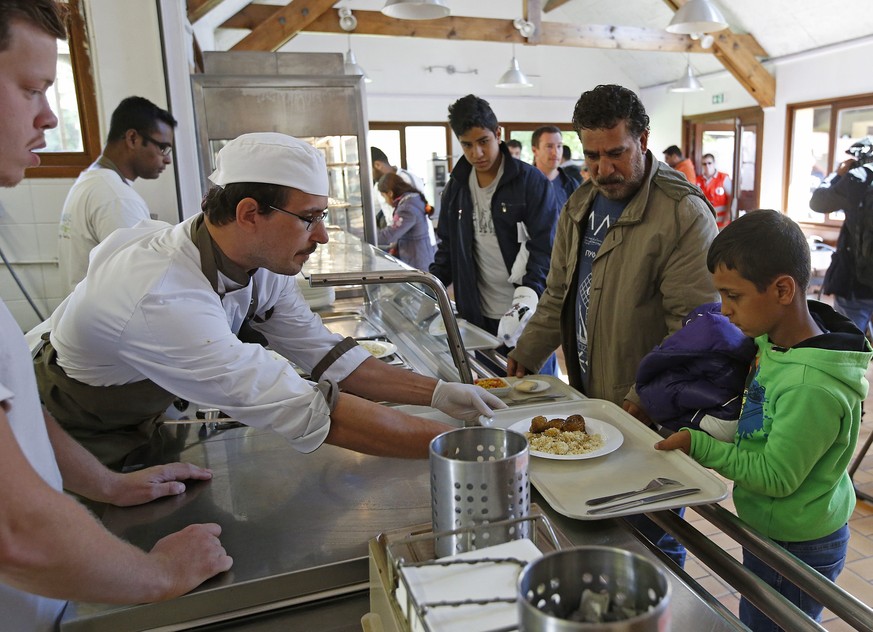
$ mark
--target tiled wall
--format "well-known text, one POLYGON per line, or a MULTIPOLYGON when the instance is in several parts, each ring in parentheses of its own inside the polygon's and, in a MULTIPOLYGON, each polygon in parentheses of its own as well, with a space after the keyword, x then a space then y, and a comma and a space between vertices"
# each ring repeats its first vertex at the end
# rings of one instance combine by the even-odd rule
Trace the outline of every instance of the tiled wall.
MULTIPOLYGON (((73 179, 27 179, 14 188, 0 188, 0 248, 27 292, 43 316, 47 317, 64 298, 57 265, 58 247, 58 221, 65 197, 73 183, 73 179)), ((0 296, 24 332, 39 323, 39 318, 16 283, 6 265, 0 263, 0 296)))

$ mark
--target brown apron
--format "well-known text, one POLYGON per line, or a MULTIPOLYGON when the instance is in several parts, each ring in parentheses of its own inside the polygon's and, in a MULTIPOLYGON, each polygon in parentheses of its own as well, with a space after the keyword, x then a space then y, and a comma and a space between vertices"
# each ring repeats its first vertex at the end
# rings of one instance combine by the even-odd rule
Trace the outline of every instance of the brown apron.
MULTIPOLYGON (((118 469, 128 454, 149 442, 160 419, 176 397, 150 380, 115 386, 91 386, 69 377, 57 363, 57 354, 49 341, 49 332, 42 336, 46 342, 34 359, 40 397, 48 410, 65 430, 106 465, 118 469)), ((201 215, 191 226, 191 238, 200 250, 202 271, 217 292, 218 269, 215 252, 201 215)), ((252 300, 239 335, 244 342, 259 342, 243 338, 245 330, 264 338, 247 325, 257 308, 257 291, 253 286, 252 300)))

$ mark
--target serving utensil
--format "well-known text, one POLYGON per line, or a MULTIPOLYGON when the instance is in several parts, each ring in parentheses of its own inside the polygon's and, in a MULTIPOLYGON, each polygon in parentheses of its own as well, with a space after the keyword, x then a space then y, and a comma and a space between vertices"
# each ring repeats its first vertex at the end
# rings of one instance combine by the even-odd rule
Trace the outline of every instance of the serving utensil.
POLYGON ((638 494, 656 490, 666 486, 681 485, 679 481, 667 478, 660 477, 652 480, 643 488, 595 498, 587 500, 585 504, 589 506, 597 506, 632 496, 638 494))
POLYGON ((555 400, 561 399, 567 396, 563 394, 533 395, 531 396, 516 396, 514 391, 509 393, 509 395, 504 401, 509 406, 555 400))
POLYGON ((626 509, 690 495, 700 492, 700 488, 683 488, 643 498, 604 507, 599 507, 587 511, 587 515, 597 515, 626 509))

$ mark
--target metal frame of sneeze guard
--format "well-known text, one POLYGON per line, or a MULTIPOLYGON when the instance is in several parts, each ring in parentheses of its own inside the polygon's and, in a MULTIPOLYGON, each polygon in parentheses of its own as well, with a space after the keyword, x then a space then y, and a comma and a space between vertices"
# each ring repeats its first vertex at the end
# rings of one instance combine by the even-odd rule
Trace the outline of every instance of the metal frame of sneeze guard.
POLYGON ((312 273, 309 278, 310 285, 336 286, 371 285, 390 283, 420 283, 432 289, 435 293, 445 327, 450 352, 457 368, 462 382, 472 385, 473 379, 467 356, 447 291, 441 281, 432 274, 417 270, 390 270, 374 272, 344 272, 312 273))

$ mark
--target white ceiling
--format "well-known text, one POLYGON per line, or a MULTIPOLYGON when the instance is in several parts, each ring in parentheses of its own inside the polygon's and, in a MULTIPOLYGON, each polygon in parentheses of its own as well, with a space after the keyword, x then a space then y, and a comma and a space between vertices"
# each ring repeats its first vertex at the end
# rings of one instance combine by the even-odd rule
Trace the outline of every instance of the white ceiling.
MULTIPOLYGON (((725 15, 734 33, 750 33, 756 38, 771 59, 817 49, 860 38, 873 37, 873 0, 842 0, 835 2, 816 0, 714 0, 725 15)), ((543 15, 544 22, 642 27, 653 29, 664 29, 674 13, 662 0, 571 0, 559 8, 543 15)), ((698 75, 721 72, 724 68, 712 54, 699 54, 665 53, 609 50, 601 51, 641 88, 671 82, 681 75, 688 60, 698 75)), ((453 16, 468 16, 510 20, 522 16, 523 0, 446 0, 453 16)), ((218 7, 198 22, 195 29, 202 34, 204 28, 213 29, 214 45, 206 44, 205 49, 226 50, 246 34, 240 31, 229 33, 216 27, 247 4, 249 0, 224 0, 218 7)), ((378 11, 383 5, 385 0, 342 0, 334 6, 361 10, 378 11)), ((577 48, 565 48, 569 60, 577 55, 581 61, 597 60, 589 50, 587 55, 577 48)), ((855 72, 869 72, 867 60, 858 60, 855 72)), ((288 0, 256 0, 262 3, 286 5, 288 0)))

